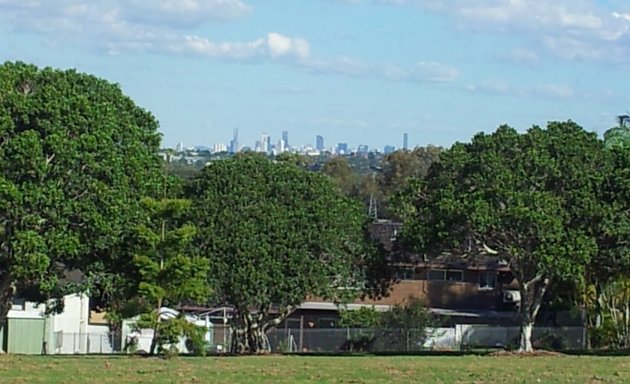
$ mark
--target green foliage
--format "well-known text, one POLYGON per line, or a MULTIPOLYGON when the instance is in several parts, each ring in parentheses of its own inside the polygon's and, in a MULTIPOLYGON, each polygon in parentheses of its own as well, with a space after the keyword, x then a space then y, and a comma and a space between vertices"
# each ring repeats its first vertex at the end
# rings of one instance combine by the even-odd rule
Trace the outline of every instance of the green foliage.
POLYGON ((157 153, 159 143, 158 124, 151 114, 138 107, 114 85, 93 76, 48 68, 42 69, 22 63, 9 63, 0 64, 0 241, 2 249, 0 253, 0 319, 4 316, 14 288, 39 300, 62 294, 60 279, 65 271, 78 269, 86 274, 107 269, 126 256, 122 248, 129 231, 140 219, 139 197, 156 192, 155 188, 160 163, 157 153))
POLYGON ((134 330, 139 332, 143 329, 154 329, 156 337, 157 353, 167 358, 176 357, 180 352, 177 347, 181 338, 185 338, 187 347, 192 354, 200 356, 205 354, 205 342, 204 340, 206 329, 190 322, 183 316, 179 316, 175 318, 158 320, 159 318, 156 312, 142 314, 134 324, 134 330))
POLYGON ((133 263, 137 270, 137 290, 138 298, 153 310, 142 315, 140 323, 145 324, 151 319, 154 336, 150 353, 157 347, 159 352, 165 350, 161 347, 167 340, 170 345, 174 332, 182 330, 182 324, 160 320, 159 311, 162 306, 177 306, 184 301, 206 302, 211 292, 208 280, 209 265, 207 259, 190 254, 189 246, 197 232, 194 226, 185 221, 192 202, 184 199, 163 199, 143 198, 142 203, 148 220, 137 228, 135 246, 138 252, 133 259, 133 263))
POLYGON ((412 346, 408 343, 413 342, 416 346, 422 344, 428 337, 430 328, 438 325, 437 318, 430 313, 419 299, 411 297, 402 305, 395 305, 388 311, 379 312, 372 307, 362 307, 357 310, 345 310, 340 313, 342 327, 359 328, 358 330, 354 330, 346 348, 353 351, 366 351, 376 344, 381 348, 400 351, 409 350, 412 346))
MULTIPOLYGON (((366 250, 364 232, 365 218, 357 204, 344 197, 328 178, 320 174, 308 172, 288 162, 273 162, 261 156, 249 155, 214 163, 204 169, 188 188, 187 195, 192 199, 198 233, 195 243, 201 255, 209 261, 217 293, 222 300, 235 306, 238 312, 232 322, 235 328, 260 329, 259 325, 266 327, 274 325, 268 313, 272 304, 278 308, 282 316, 310 295, 340 300, 349 295, 358 295, 358 290, 346 288, 360 287, 364 277, 363 271, 366 264, 366 250)), ((248 348, 248 352, 258 352, 256 347, 248 348)))
POLYGON ((524 323, 531 323, 537 314, 543 296, 551 279, 574 280, 584 275, 585 267, 597 253, 598 248, 592 220, 599 212, 601 206, 598 196, 604 161, 603 145, 594 134, 588 133, 573 122, 550 123, 546 130, 534 126, 522 135, 504 125, 492 134, 477 134, 469 144, 458 143, 442 154, 440 163, 433 164, 426 179, 413 184, 416 190, 409 190, 405 201, 414 208, 406 215, 407 222, 402 235, 403 243, 415 251, 431 255, 447 250, 463 253, 489 251, 508 261, 511 269, 521 287, 521 315, 524 323))
POLYGON ((376 327, 380 324, 381 314, 380 312, 376 311, 374 307, 362 307, 357 310, 344 310, 340 311, 340 322, 341 326, 351 328, 371 328, 376 327))
POLYGON ((355 172, 345 156, 336 156, 327 160, 323 165, 321 172, 330 177, 345 194, 349 196, 356 196, 358 191, 358 184, 360 180, 360 176, 355 172))
POLYGON ((618 116, 618 126, 612 128, 608 130, 604 133, 604 143, 607 148, 612 148, 619 147, 626 148, 630 147, 630 117, 626 115, 618 116))

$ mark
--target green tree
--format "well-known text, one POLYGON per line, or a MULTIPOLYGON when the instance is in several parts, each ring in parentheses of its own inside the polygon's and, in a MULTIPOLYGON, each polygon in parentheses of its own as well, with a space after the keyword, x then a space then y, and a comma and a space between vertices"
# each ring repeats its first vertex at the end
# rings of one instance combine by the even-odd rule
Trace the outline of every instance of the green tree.
POLYGON ((386 196, 392 196, 398 191, 404 188, 410 179, 426 176, 430 167, 434 162, 438 161, 443 148, 432 146, 425 147, 416 147, 413 151, 401 150, 396 151, 385 156, 382 160, 381 166, 382 170, 379 179, 379 183, 386 196))
POLYGON ((345 156, 336 156, 328 159, 322 166, 321 172, 334 180, 338 187, 348 196, 357 196, 357 191, 359 180, 359 176, 352 167, 345 156))
POLYGON ((601 178, 602 144, 594 134, 588 133, 574 123, 550 123, 546 130, 535 126, 522 135, 504 125, 492 134, 477 134, 469 144, 458 143, 442 154, 440 163, 436 163, 422 182, 416 183, 417 189, 410 192, 409 201, 413 208, 401 237, 403 242, 416 251, 429 254, 451 249, 463 254, 481 251, 495 255, 507 261, 520 286, 521 350, 531 351, 531 330, 545 293, 552 279, 571 280, 584 275, 584 268, 598 251, 596 238, 592 233, 590 220, 599 207, 597 192, 601 178))
POLYGON ((208 279, 209 265, 207 259, 189 254, 190 250, 189 246, 197 231, 195 226, 185 221, 191 205, 190 200, 180 199, 163 199, 143 198, 142 203, 148 220, 137 228, 137 252, 132 261, 137 269, 139 302, 145 304, 149 311, 142 314, 137 325, 141 328, 151 328, 154 332, 149 354, 154 354, 157 346, 158 353, 164 351, 163 344, 172 344, 174 339, 186 330, 186 320, 181 318, 163 321, 161 310, 163 306, 176 306, 185 301, 207 302, 210 291, 208 279))
POLYGON ((630 275, 630 146, 610 146, 605 153, 605 163, 603 167, 603 176, 599 191, 599 205, 595 215, 591 218, 592 232, 597 241, 598 253, 591 260, 581 284, 576 287, 574 291, 577 295, 577 303, 586 310, 586 324, 597 344, 608 343, 612 346, 619 346, 617 334, 612 339, 602 340, 600 328, 606 326, 606 322, 611 320, 610 309, 616 306, 609 301, 617 297, 615 290, 625 285, 618 283, 630 275))
POLYGON ((616 147, 630 147, 630 116, 626 115, 621 115, 617 117, 618 125, 608 130, 604 133, 604 141, 607 148, 616 147))
POLYGON ((41 301, 63 292, 59 290, 59 277, 67 270, 78 269, 88 276, 92 270, 103 270, 127 255, 122 247, 129 232, 141 218, 140 196, 154 193, 160 164, 157 154, 159 143, 158 124, 152 115, 134 104, 117 86, 95 77, 70 70, 40 69, 32 65, 7 62, 0 66, 0 320, 5 318, 15 291, 41 301))
POLYGON ((279 323, 309 295, 337 300, 360 293, 354 287, 358 287, 364 279, 364 269, 367 264, 364 226, 365 218, 357 204, 343 196, 329 179, 320 174, 304 171, 295 165, 283 162, 275 163, 262 157, 250 155, 213 163, 204 169, 188 188, 187 195, 192 199, 198 233, 195 244, 201 254, 209 260, 217 294, 236 309, 231 324, 233 333, 231 350, 236 353, 258 353, 267 350, 264 337, 266 331, 279 323))
POLYGON ((397 195, 408 187, 408 185, 412 180, 426 176, 430 167, 434 162, 438 161, 443 148, 432 146, 426 147, 416 147, 412 151, 404 150, 399 150, 382 157, 380 172, 376 178, 378 186, 381 210, 380 216, 398 219, 402 219, 401 215, 406 211, 401 209, 397 195))

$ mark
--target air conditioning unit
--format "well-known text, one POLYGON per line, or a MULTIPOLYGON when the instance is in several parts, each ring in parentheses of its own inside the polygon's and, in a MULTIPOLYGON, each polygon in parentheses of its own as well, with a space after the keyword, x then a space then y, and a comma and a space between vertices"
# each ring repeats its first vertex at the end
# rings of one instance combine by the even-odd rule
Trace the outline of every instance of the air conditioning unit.
POLYGON ((503 292, 503 302, 506 303, 517 303, 521 301, 521 298, 520 291, 516 290, 508 290, 503 292))

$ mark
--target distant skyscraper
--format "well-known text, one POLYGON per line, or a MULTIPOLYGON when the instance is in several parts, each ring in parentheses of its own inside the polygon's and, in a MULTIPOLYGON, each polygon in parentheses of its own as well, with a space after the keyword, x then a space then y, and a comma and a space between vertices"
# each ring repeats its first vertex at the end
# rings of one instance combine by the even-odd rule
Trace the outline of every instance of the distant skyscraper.
POLYGON ((287 131, 282 131, 282 139, 284 143, 284 148, 288 149, 290 148, 289 139, 289 132, 287 131))
POLYGON ((404 150, 408 150, 408 133, 404 133, 403 136, 403 148, 404 150))
POLYGON ((369 146, 364 144, 362 144, 357 147, 357 153, 359 153, 363 154, 368 153, 369 149, 369 146))
POLYGON ((389 154, 394 152, 395 151, 395 147, 390 145, 386 145, 383 150, 384 154, 389 154))
POLYGON ((177 144, 175 150, 177 152, 183 152, 184 150, 184 144, 181 142, 177 144))
POLYGON ((336 153, 339 154, 347 154, 348 152, 348 147, 347 143, 338 143, 337 147, 336 148, 336 153))
POLYGON ((235 128, 234 131, 233 135, 233 139, 230 141, 230 145, 229 152, 232 153, 236 153, 239 151, 238 134, 238 128, 235 128))
POLYGON ((323 151, 325 147, 324 142, 324 137, 320 135, 317 135, 316 138, 316 143, 315 147, 319 152, 323 151))
POLYGON ((264 132, 261 136, 260 145, 260 152, 268 153, 270 149, 270 136, 269 136, 265 133, 264 132))
POLYGON ((281 140, 278 140, 275 150, 275 153, 281 153, 286 151, 287 150, 286 145, 284 139, 279 139, 281 140))

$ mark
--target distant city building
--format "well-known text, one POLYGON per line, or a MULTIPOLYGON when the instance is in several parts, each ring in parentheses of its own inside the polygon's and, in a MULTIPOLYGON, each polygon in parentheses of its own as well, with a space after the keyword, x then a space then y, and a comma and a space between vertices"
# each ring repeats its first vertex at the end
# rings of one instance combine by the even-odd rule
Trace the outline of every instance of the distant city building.
POLYGON ((213 145, 212 152, 214 153, 218 153, 227 152, 227 146, 223 143, 218 143, 213 145))
POLYGON ((233 135, 233 139, 230 141, 230 145, 229 152, 232 153, 236 153, 239 151, 238 132, 238 128, 235 128, 234 131, 233 135))
POLYGON ((176 146, 175 151, 178 152, 183 152, 185 148, 184 149, 184 144, 181 142, 179 142, 176 146))
POLYGON ((270 151, 270 136, 269 136, 265 133, 264 132, 261 136, 260 144, 261 145, 257 146, 260 149, 256 151, 258 152, 262 152, 267 153, 270 151))
POLYGON ((288 150, 290 148, 289 139, 289 132, 287 131, 282 131, 282 139, 284 142, 284 148, 286 148, 288 150))
POLYGON ((394 152, 395 151, 395 147, 390 145, 386 145, 383 150, 384 154, 389 154, 394 152))
POLYGON ((369 149, 369 146, 364 144, 362 144, 357 147, 357 153, 359 153, 363 154, 368 153, 369 149))
POLYGON ((404 150, 408 150, 408 133, 404 133, 403 136, 403 148, 404 150))
POLYGON ((348 152, 348 144, 346 143, 338 143, 337 147, 336 148, 336 153, 339 154, 347 154, 348 152))
POLYGON ((275 153, 281 153, 286 151, 287 149, 284 139, 280 139, 277 144, 275 148, 275 153))
POLYGON ((325 146, 324 141, 324 137, 320 135, 317 135, 316 138, 316 143, 315 147, 318 151, 322 152, 324 150, 325 146))

